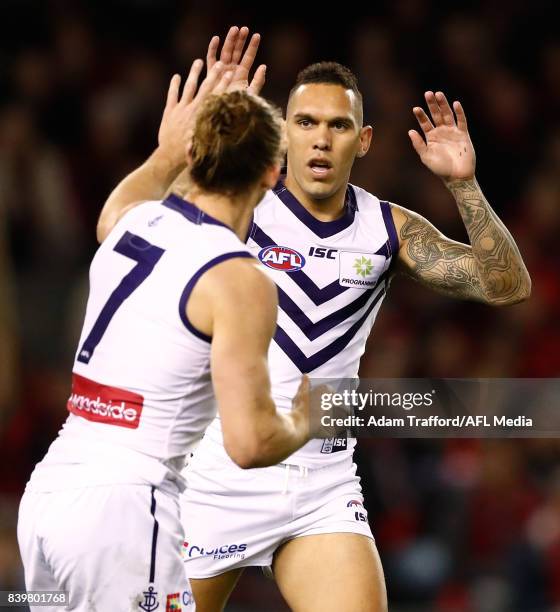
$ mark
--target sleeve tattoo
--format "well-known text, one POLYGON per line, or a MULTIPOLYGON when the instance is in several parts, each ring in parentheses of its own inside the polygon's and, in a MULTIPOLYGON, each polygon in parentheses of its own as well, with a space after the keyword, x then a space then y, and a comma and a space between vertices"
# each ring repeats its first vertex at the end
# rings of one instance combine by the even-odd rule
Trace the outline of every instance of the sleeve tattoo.
POLYGON ((475 181, 456 182, 450 187, 458 206, 470 239, 471 246, 448 239, 422 217, 399 207, 403 220, 399 233, 402 247, 405 251, 403 259, 409 275, 426 285, 442 293, 459 298, 470 299, 495 304, 512 304, 527 298, 530 292, 530 279, 516 244, 508 231, 491 208, 475 181))

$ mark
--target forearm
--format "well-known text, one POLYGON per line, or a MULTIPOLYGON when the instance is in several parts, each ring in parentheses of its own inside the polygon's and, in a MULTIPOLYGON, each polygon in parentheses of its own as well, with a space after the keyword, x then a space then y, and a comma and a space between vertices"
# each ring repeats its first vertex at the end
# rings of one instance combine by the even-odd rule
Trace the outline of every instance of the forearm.
POLYGON ((456 181, 446 184, 454 197, 469 236, 477 276, 487 301, 497 305, 516 303, 525 299, 531 294, 531 280, 514 239, 486 200, 476 179, 466 181, 456 181))
POLYGON ((308 429, 306 425, 295 421, 294 414, 283 414, 277 411, 268 418, 266 424, 261 428, 259 438, 259 450, 253 467, 264 467, 277 464, 284 460, 296 451, 307 441, 307 437, 304 432, 308 429))
POLYGON ((260 393, 251 398, 245 394, 238 395, 235 399, 228 401, 228 411, 220 410, 225 449, 233 461, 244 469, 274 465, 282 461, 302 446, 307 440, 308 424, 300 422, 302 415, 283 414, 278 411, 271 397, 260 393), (241 401, 238 405, 236 399, 241 401))
POLYGON ((185 167, 185 164, 178 165, 167 158, 160 150, 156 149, 148 159, 138 168, 125 177, 110 194, 104 205, 99 218, 97 228, 97 237, 101 243, 120 218, 125 210, 134 204, 142 201, 162 199, 169 187, 185 167))

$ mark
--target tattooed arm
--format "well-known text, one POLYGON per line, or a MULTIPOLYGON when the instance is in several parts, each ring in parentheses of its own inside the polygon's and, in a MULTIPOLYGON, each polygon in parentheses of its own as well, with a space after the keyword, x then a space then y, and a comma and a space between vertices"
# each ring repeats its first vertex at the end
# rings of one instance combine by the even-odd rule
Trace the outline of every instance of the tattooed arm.
POLYGON ((399 266, 404 272, 427 286, 447 295, 497 305, 505 305, 517 303, 528 298, 531 290, 531 281, 518 249, 511 235, 487 202, 474 176, 475 160, 474 150, 468 134, 464 112, 459 102, 454 103, 457 122, 443 93, 426 92, 426 97, 433 124, 421 108, 415 107, 414 112, 424 133, 426 141, 413 129, 408 134, 423 163, 442 179, 454 197, 470 239, 470 246, 447 238, 425 219, 419 215, 396 205, 392 206, 393 216, 400 241, 399 266))
POLYGON ((459 192, 454 194, 470 238, 471 245, 462 244, 446 237, 424 218, 416 213, 393 204, 392 211, 400 242, 398 261, 400 270, 426 286, 451 297, 473 300, 495 305, 507 305, 517 303, 529 298, 531 282, 514 240, 484 198, 477 183, 473 181, 453 187, 459 192), (478 194, 477 204, 473 204, 474 194, 478 194), (467 196, 469 203, 465 205, 463 201, 467 196))

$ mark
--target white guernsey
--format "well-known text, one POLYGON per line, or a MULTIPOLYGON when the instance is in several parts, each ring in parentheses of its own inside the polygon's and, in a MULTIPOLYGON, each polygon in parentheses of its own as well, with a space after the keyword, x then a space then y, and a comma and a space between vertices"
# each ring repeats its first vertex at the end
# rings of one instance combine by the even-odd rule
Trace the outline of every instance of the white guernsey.
MULTIPOLYGON (((310 215, 285 186, 281 183, 256 207, 247 245, 254 255, 259 258, 278 287, 279 305, 277 328, 269 353, 273 397, 278 407, 289 410, 303 371, 317 378, 353 378, 357 376, 361 356, 388 287, 388 271, 394 254, 398 252, 398 242, 389 204, 356 186, 348 185, 345 213, 341 218, 330 222, 322 222, 310 215)), ((320 440, 313 440, 289 458, 291 464, 313 467, 346 460, 351 454, 356 441, 351 440, 335 447, 320 440)), ((206 453, 225 457, 218 416, 208 429, 197 454, 206 453)))
MULTIPOLYGON (((288 410, 302 371, 318 378, 354 378, 370 332, 387 290, 390 266, 399 247, 389 204, 356 186, 348 185, 344 213, 338 220, 322 222, 311 216, 282 182, 256 207, 247 243, 251 252, 259 258, 278 287, 279 305, 277 329, 269 350, 269 362, 273 397, 279 409, 288 410)), ((340 532, 352 532, 372 537, 362 504, 363 499, 352 456, 355 440, 343 438, 310 441, 280 466, 258 471, 259 475, 244 475, 228 457, 223 445, 220 418, 216 417, 208 429, 185 473, 189 485, 182 497, 182 519, 187 541, 183 551, 189 577, 199 578, 250 565, 269 566, 279 542, 301 535, 340 532), (243 546, 243 554, 228 555, 210 554, 226 545, 243 546), (247 528, 244 501, 251 494, 251 529, 247 528), (281 496, 282 491, 293 493, 293 501, 281 496), (356 517, 355 504, 360 504, 361 516, 356 517), (295 479, 291 490, 289 465, 295 479)))
POLYGON ((186 486, 178 470, 216 412, 210 372, 210 342, 188 323, 184 309, 191 290, 202 273, 226 259, 252 256, 233 231, 180 198, 172 197, 163 202, 146 202, 126 214, 99 248, 90 267, 90 294, 83 328, 73 369, 72 393, 68 402, 69 417, 43 460, 36 467, 27 486, 20 511, 18 531, 27 584, 37 588, 66 588, 78 610, 91 598, 103 609, 120 609, 123 595, 134 611, 177 594, 187 610, 195 610, 177 545, 182 536, 176 508, 176 494, 186 486), (108 555, 111 559, 111 575, 127 577, 127 585, 100 579, 108 555))

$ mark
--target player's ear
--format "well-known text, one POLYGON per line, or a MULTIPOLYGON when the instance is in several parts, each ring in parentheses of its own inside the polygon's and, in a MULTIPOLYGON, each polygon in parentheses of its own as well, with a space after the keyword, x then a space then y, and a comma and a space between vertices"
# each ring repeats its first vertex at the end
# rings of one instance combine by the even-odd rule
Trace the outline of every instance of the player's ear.
POLYGON ((281 168, 280 164, 274 164, 266 169, 263 175, 261 184, 266 190, 271 189, 275 186, 278 181, 280 176, 281 168))
POLYGON ((366 125, 360 129, 360 136, 357 154, 357 157, 361 158, 365 156, 369 150, 372 140, 373 133, 373 129, 371 125, 366 125))

